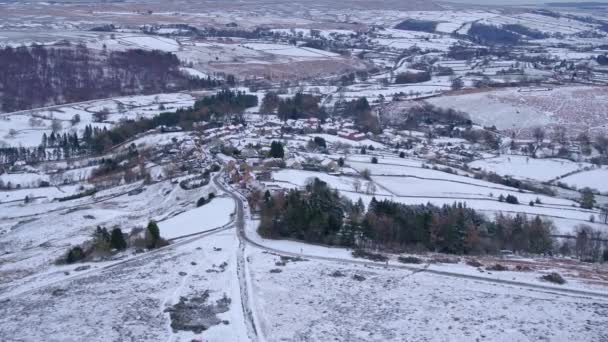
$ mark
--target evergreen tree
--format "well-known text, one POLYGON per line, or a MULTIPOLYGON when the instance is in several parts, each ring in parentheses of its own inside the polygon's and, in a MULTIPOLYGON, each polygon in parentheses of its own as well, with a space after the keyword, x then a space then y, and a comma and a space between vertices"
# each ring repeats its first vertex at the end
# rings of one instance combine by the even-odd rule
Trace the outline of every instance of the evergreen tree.
POLYGON ((596 200, 595 202, 595 197, 592 190, 589 188, 585 188, 581 190, 581 205, 580 203, 581 208, 587 209, 591 209, 595 206, 596 200))
POLYGON ((266 190, 264 194, 264 202, 267 203, 269 202, 271 198, 271 194, 269 190, 266 190))
POLYGON ((123 250, 127 248, 127 244, 124 238, 124 236, 120 228, 117 227, 112 230, 111 235, 111 247, 118 250, 123 250))
POLYGON ((284 150, 283 145, 281 142, 277 141, 272 141, 270 150, 269 155, 272 158, 284 158, 284 150))
POLYGON ((147 227, 147 236, 148 248, 151 249, 156 248, 160 239, 160 231, 158 226, 156 222, 154 221, 150 221, 147 227))

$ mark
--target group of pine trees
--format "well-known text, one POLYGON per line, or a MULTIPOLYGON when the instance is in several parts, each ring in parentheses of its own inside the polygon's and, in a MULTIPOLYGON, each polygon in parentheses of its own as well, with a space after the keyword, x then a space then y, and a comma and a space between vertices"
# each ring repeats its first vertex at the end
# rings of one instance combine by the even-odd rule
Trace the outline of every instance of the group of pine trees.
POLYGON ((366 209, 361 199, 356 204, 341 196, 338 191, 330 188, 325 182, 315 179, 302 190, 292 190, 284 194, 266 195, 261 206, 261 221, 258 232, 263 236, 270 238, 292 238, 309 242, 358 248, 370 248, 390 250, 401 250, 407 248, 414 248, 456 254, 470 254, 495 253, 502 249, 540 254, 552 252, 553 242, 551 235, 553 230, 553 223, 538 217, 530 219, 523 215, 512 216, 498 215, 493 222, 462 203, 456 203, 439 207, 431 204, 421 205, 407 205, 387 200, 377 201, 374 197, 366 209))
POLYGON ((92 235, 92 239, 83 246, 75 246, 70 248, 63 259, 59 262, 64 262, 69 264, 97 257, 101 257, 113 254, 124 250, 131 246, 138 248, 156 249, 168 245, 167 241, 161 237, 159 227, 155 221, 150 221, 145 229, 144 236, 127 239, 122 231, 119 227, 115 227, 110 231, 103 227, 98 226, 92 235))
POLYGON ((101 142, 97 137, 108 133, 108 129, 86 125, 83 135, 79 137, 76 132, 50 133, 52 134, 43 133, 40 145, 34 148, 16 147, 10 147, 0 148, 0 164, 4 164, 11 165, 18 161, 23 161, 27 163, 34 163, 52 160, 56 160, 73 158, 85 156, 102 149, 96 145, 101 142))

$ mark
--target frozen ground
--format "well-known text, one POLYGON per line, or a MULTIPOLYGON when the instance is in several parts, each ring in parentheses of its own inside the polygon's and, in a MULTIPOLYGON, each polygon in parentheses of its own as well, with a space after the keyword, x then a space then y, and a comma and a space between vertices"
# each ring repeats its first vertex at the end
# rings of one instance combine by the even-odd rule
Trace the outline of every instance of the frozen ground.
POLYGON ((236 253, 237 239, 233 231, 226 231, 172 248, 150 253, 108 268, 93 266, 94 270, 84 271, 82 275, 72 269, 66 268, 70 275, 64 275, 65 280, 60 280, 37 290, 3 300, 0 306, 0 335, 3 341, 32 341, 36 340, 57 341, 119 341, 165 340, 178 341, 189 341, 202 338, 206 341, 247 340, 240 300, 239 286, 236 276, 236 253), (209 302, 213 303, 226 295, 231 301, 228 312, 217 315, 219 319, 225 321, 201 333, 185 331, 172 331, 169 316, 164 310, 177 303, 180 297, 190 297, 201 296, 205 291, 209 291, 209 302))
POLYGON ((261 328, 264 335, 276 340, 395 341, 471 341, 480 340, 503 341, 602 341, 608 338, 604 326, 608 321, 608 304, 600 300, 560 295, 462 279, 449 278, 384 267, 368 267, 334 262, 310 260, 286 263, 279 273, 271 273, 280 257, 255 250, 247 254, 255 269, 252 273, 255 305, 261 314, 261 328), (331 276, 338 270, 345 276, 331 276), (356 275, 363 277, 361 281, 352 278, 356 275))

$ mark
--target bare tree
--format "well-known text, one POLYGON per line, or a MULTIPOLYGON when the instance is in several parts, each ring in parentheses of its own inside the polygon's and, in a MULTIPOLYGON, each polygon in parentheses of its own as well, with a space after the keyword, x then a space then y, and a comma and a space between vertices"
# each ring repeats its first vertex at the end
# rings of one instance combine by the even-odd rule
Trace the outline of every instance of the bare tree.
POLYGON ((598 151, 599 152, 604 155, 608 155, 608 135, 607 137, 604 133, 600 134, 595 137, 594 146, 598 151))
POLYGON ((354 191, 358 193, 359 191, 360 193, 361 187, 362 185, 360 180, 358 179, 356 179, 353 184, 354 191))
POLYGON ((367 180, 371 179, 371 172, 370 170, 366 168, 367 169, 365 169, 361 171, 361 175, 363 178, 367 180))
POLYGON ((109 109, 104 107, 103 109, 98 112, 93 113, 93 118, 95 122, 103 122, 107 120, 109 115, 109 109))
POLYGON ((57 119, 53 119, 51 124, 51 128, 54 133, 56 133, 62 130, 62 122, 57 119))
POLYGON ((564 146, 567 142, 567 130, 565 126, 559 126, 555 127, 553 134, 552 140, 556 143, 558 143, 564 146))
POLYGON ((604 206, 599 210, 601 210, 600 217, 600 221, 605 224, 608 224, 608 206, 604 206))
POLYGON ((81 121, 81 118, 79 114, 76 114, 72 117, 71 122, 71 123, 73 126, 77 124, 81 121))
POLYGON ((367 184, 366 189, 366 194, 370 195, 375 194, 377 189, 375 183, 371 181, 370 180, 367 184))
POLYGON ((544 141, 545 137, 545 131, 542 127, 538 126, 533 129, 532 134, 538 145, 544 141))

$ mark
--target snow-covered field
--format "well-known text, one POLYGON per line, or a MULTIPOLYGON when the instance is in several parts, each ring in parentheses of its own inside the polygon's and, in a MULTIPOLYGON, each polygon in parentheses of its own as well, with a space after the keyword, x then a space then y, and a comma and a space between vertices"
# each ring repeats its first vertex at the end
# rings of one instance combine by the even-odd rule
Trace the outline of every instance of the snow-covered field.
POLYGON ((537 159, 524 156, 510 155, 502 155, 494 158, 478 160, 468 164, 472 168, 479 168, 486 171, 496 173, 503 176, 510 176, 521 179, 529 179, 544 182, 553 180, 559 177, 590 166, 588 163, 576 163, 568 160, 560 159, 537 159))
POLYGON ((577 224, 588 223, 589 215, 599 215, 598 211, 580 209, 575 201, 527 192, 521 192, 517 189, 461 175, 453 174, 421 167, 416 160, 396 158, 387 158, 388 163, 384 164, 381 158, 378 165, 370 163, 369 156, 355 155, 348 158, 345 164, 360 172, 370 170, 373 185, 358 176, 330 175, 325 173, 300 170, 283 170, 273 173, 273 181, 268 183, 286 189, 301 188, 315 176, 326 182, 332 187, 340 190, 341 194, 356 202, 360 197, 367 206, 374 195, 378 200, 387 199, 406 204, 425 204, 430 203, 440 206, 461 202, 492 217, 499 212, 510 214, 540 215, 552 219, 557 219, 556 226, 558 232, 569 234, 573 232, 577 224), (512 195, 518 198, 520 204, 511 204, 498 201, 500 196, 512 195), (542 202, 531 207, 528 203, 538 201, 542 202))
POLYGON ((228 335, 230 340, 239 341, 247 340, 247 333, 244 325, 239 286, 236 275, 236 248, 238 241, 233 231, 227 231, 172 248, 148 254, 108 267, 97 265, 86 271, 74 271, 75 266, 62 267, 61 273, 53 283, 39 283, 42 287, 16 297, 10 297, 9 301, 3 299, 0 308, 0 334, 4 341, 31 341, 38 340, 75 341, 84 339, 88 341, 127 340, 163 340, 186 341, 203 338, 207 341, 225 341, 228 335), (174 331, 166 309, 177 303, 181 297, 200 297, 207 291, 209 296, 206 302, 213 304, 224 296, 230 299, 229 311, 217 315, 219 319, 226 322, 213 326, 202 334, 185 331, 174 331), (36 325, 36 329, 24 328, 24 320, 36 325))
POLYGON ((608 169, 604 168, 600 168, 602 169, 597 169, 578 173, 571 175, 560 180, 560 181, 565 183, 569 185, 575 186, 580 189, 587 187, 598 190, 602 192, 608 192, 608 169))
POLYGON ((227 198, 215 198, 210 202, 198 208, 190 210, 159 223, 159 226, 162 236, 169 239, 201 232, 218 227, 223 226, 230 222, 231 215, 234 211, 234 200, 227 198))
MULTIPOLYGON (((485 129, 524 147, 534 126, 547 126, 547 140, 555 126, 566 126, 569 139, 584 131, 592 138, 608 130, 608 98, 606 68, 596 56, 607 53, 602 11, 565 10, 561 15, 524 8, 485 7, 423 1, 335 2, 311 0, 305 3, 231 2, 213 1, 139 4, 134 2, 104 4, 0 3, 6 22, 0 23, 0 47, 37 42, 48 45, 69 39, 73 48, 81 43, 104 54, 133 49, 156 50, 174 54, 181 63, 178 71, 194 77, 236 82, 234 89, 258 97, 258 105, 237 113, 213 113, 208 122, 168 133, 150 131, 134 136, 105 155, 33 163, 9 162, 0 169, 0 341, 439 341, 608 341, 607 264, 583 262, 563 249, 579 249, 580 240, 563 247, 569 236, 555 237, 553 255, 522 255, 520 251, 495 255, 453 255, 416 251, 421 264, 402 264, 405 251, 383 250, 389 260, 380 263, 354 257, 349 249, 290 240, 264 239, 257 232, 260 213, 250 210, 247 195, 303 188, 316 176, 351 201, 389 200, 409 205, 452 205, 459 201, 492 219, 496 214, 539 216, 552 220, 555 234, 575 235, 583 223, 607 234, 599 208, 580 209, 579 193, 560 184, 592 188, 608 195, 608 168, 564 159, 537 159, 519 155, 502 155, 487 143, 457 134, 461 127, 426 122, 418 127, 402 120, 407 110, 426 103, 469 113, 474 131, 485 129), (537 39, 526 37, 507 54, 480 37, 466 36, 475 22, 500 27, 516 24, 544 33, 537 39), (261 102, 270 90, 283 100, 299 93, 315 95, 330 119, 313 121, 305 103, 294 103, 302 119, 282 119, 261 102), (87 250, 97 228, 120 228, 129 242, 128 249, 98 251, 73 264, 64 264, 67 251, 77 245, 87 250), (538 185, 548 182, 558 193, 552 197, 475 178, 473 171, 484 170, 538 185), (339 112, 334 104, 366 98, 383 131, 375 135, 366 127, 368 115, 339 112), (134 146, 138 149, 137 160, 117 162, 116 173, 105 176, 93 172, 104 161, 134 146), (167 246, 149 250, 150 232, 144 232, 150 221, 156 221, 167 246), (431 81, 396 85, 397 74, 429 71, 431 81), (213 163, 225 165, 206 185, 187 191, 213 163), (504 84, 526 79, 540 87, 486 87, 477 83, 489 81, 504 84), (267 159, 274 141, 284 143, 284 164, 267 159), (428 32, 394 29, 406 19, 420 20, 417 28, 428 32), (563 276, 567 283, 558 286, 540 278, 553 271, 563 276), (356 141, 337 136, 358 132, 365 132, 364 140, 356 141), (509 267, 505 272, 487 269, 496 262, 509 267), (326 148, 310 142, 316 136, 326 140, 326 148), (516 196, 518 204, 504 202, 506 195, 516 196), (457 90, 456 78, 462 79, 464 88, 457 90), (471 266, 472 258, 483 266, 471 266)), ((191 106, 212 90, 119 97, 0 114, 0 147, 39 147, 43 134, 82 133, 87 125, 107 130, 126 120, 137 120, 191 106), (101 123, 94 114, 108 113, 101 123)), ((594 147, 589 156, 578 153, 577 139, 571 139, 570 160, 589 160, 602 152, 594 147)), ((597 206, 604 205, 607 197, 596 194, 597 206)), ((545 143, 538 155, 552 149, 545 143)), ((358 102, 352 111, 364 109, 358 102)))
POLYGON ((608 106, 608 92, 605 87, 566 86, 568 87, 559 87, 548 91, 528 92, 520 92, 518 88, 512 88, 504 90, 471 92, 466 94, 433 98, 428 100, 431 104, 446 108, 451 108, 469 113, 473 121, 479 124, 487 126, 495 125, 498 129, 511 130, 516 132, 524 131, 536 126, 555 125, 559 124, 567 127, 570 134, 574 135, 581 131, 605 131, 608 127, 608 118, 605 113, 608 106))
POLYGON ((322 57, 335 57, 339 56, 338 54, 316 49, 304 47, 299 47, 288 45, 275 44, 259 43, 249 43, 244 45, 246 47, 255 50, 262 51, 267 53, 285 56, 296 57, 313 57, 317 58, 322 57))
MULTIPOLYGON (((299 187, 302 188, 310 182, 313 178, 318 178, 327 183, 332 187, 345 192, 355 192, 355 183, 358 179, 347 177, 335 176, 320 172, 297 170, 283 170, 273 173, 273 179, 275 183, 281 184, 282 187, 289 188, 299 187)), ((360 191, 365 192, 368 187, 369 182, 364 180, 359 180, 360 184, 360 191)), ((375 193, 381 195, 389 195, 390 193, 382 189, 376 189, 375 193)))
POLYGON ((567 341, 576 340, 599 341, 608 338, 603 328, 607 321, 606 307, 597 300, 566 296, 464 279, 449 278, 384 267, 368 267, 337 262, 311 260, 291 262, 280 268, 281 273, 271 273, 270 269, 276 269, 277 256, 254 250, 247 254, 254 266, 252 274, 255 303, 261 318, 261 330, 272 340, 402 341, 407 340, 442 341, 461 340, 521 341, 536 340, 567 341), (362 276, 364 280, 353 280, 354 275, 362 276), (337 270, 345 276, 332 276, 337 270))

